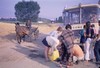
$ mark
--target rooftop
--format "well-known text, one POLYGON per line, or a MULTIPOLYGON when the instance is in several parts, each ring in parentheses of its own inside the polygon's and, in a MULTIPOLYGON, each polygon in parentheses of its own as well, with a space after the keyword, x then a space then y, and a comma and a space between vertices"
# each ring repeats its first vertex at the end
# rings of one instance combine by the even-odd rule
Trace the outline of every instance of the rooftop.
POLYGON ((80 6, 76 6, 68 8, 65 8, 64 11, 66 11, 79 8, 79 7, 83 8, 84 7, 96 7, 100 8, 100 5, 98 4, 83 4, 85 5, 81 4, 80 6))

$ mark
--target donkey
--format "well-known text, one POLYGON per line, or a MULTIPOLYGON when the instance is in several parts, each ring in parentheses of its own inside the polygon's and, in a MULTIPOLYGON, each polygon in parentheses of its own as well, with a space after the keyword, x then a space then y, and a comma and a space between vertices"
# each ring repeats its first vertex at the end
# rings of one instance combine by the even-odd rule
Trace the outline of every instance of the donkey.
POLYGON ((34 34, 35 40, 38 36, 39 32, 38 27, 34 27, 29 30, 26 26, 20 26, 19 23, 15 23, 15 28, 16 34, 16 38, 19 44, 21 43, 22 38, 24 38, 23 40, 25 41, 25 37, 26 35, 31 39, 33 32, 34 34))

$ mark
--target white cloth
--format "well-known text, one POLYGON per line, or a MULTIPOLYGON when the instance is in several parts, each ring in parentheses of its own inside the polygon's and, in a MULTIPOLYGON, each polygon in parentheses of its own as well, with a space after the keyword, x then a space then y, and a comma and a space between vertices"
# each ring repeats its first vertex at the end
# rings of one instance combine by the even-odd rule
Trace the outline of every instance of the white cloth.
POLYGON ((85 52, 85 60, 95 59, 94 58, 94 52, 91 44, 92 40, 91 38, 87 38, 84 48, 85 52))
POLYGON ((53 51, 57 49, 56 47, 58 46, 60 42, 59 42, 58 38, 60 35, 60 33, 59 32, 55 30, 55 31, 50 32, 49 34, 50 35, 46 37, 46 41, 47 41, 49 46, 51 46, 51 53, 53 53, 53 51))
POLYGON ((46 38, 46 42, 47 41, 49 46, 51 46, 51 50, 52 52, 58 48, 56 48, 59 44, 59 40, 56 38, 51 36, 47 36, 46 38))
POLYGON ((49 33, 49 35, 54 37, 57 38, 61 35, 57 32, 59 31, 53 31, 49 33))
POLYGON ((74 64, 77 60, 84 60, 84 55, 83 57, 79 57, 73 56, 73 60, 74 64))

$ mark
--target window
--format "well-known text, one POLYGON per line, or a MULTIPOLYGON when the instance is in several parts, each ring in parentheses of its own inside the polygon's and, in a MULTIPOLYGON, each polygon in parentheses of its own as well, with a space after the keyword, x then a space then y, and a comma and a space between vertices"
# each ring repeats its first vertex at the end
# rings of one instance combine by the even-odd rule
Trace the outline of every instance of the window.
POLYGON ((98 20, 97 16, 98 18, 97 13, 97 7, 86 7, 82 8, 82 22, 84 23, 88 21, 92 22, 93 23, 97 22, 98 20))

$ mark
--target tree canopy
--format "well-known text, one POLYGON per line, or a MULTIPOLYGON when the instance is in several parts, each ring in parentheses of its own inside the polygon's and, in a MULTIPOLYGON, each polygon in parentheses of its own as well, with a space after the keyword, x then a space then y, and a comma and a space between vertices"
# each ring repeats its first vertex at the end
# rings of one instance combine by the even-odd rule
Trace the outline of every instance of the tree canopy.
POLYGON ((21 1, 23 2, 18 2, 15 6, 15 15, 18 21, 25 21, 30 20, 35 22, 36 21, 37 21, 39 13, 40 13, 40 7, 38 3, 33 1, 21 1))

